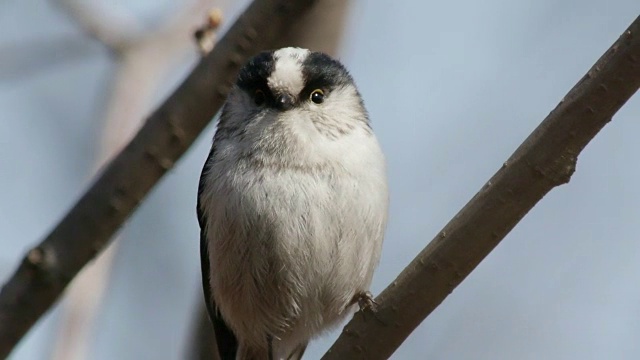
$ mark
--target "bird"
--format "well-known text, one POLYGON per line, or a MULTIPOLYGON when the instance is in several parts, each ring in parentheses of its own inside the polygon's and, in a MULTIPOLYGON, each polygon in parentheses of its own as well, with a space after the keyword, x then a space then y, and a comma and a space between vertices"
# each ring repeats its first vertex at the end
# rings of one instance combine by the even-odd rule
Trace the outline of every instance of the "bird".
POLYGON ((341 62, 323 53, 300 48, 290 47, 258 53, 241 68, 222 108, 210 151, 203 168, 198 186, 197 213, 201 231, 200 244, 202 278, 205 301, 213 327, 221 359, 247 359, 294 360, 302 358, 309 341, 334 328, 357 310, 357 304, 373 304, 369 286, 380 258, 388 214, 389 198, 385 156, 373 130, 362 98, 351 75, 341 62))

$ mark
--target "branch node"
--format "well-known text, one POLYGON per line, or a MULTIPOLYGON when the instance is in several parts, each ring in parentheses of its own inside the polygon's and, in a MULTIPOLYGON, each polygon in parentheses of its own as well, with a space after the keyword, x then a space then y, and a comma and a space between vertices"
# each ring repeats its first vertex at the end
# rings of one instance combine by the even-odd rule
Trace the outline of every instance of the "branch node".
POLYGON ((244 57, 239 53, 233 53, 229 58, 229 65, 232 66, 236 66, 241 65, 244 60, 244 57))
POLYGON ((253 26, 247 26, 247 27, 244 32, 243 35, 244 38, 252 42, 253 41, 257 38, 258 33, 257 32, 253 26))
POLYGON ((182 146, 184 147, 188 146, 188 143, 187 136, 183 128, 175 122, 171 121, 169 122, 170 130, 170 141, 177 143, 182 146))
POLYGON ((124 202, 122 197, 114 196, 109 200, 109 205, 110 209, 114 211, 114 213, 120 213, 127 209, 125 202, 124 202))
POLYGON ((207 15, 206 23, 194 32, 194 37, 199 49, 202 56, 204 56, 210 52, 214 48, 216 39, 216 34, 217 30, 221 24, 223 18, 221 9, 215 8, 209 11, 207 15))
POLYGON ((240 51, 244 53, 251 47, 251 40, 246 38, 242 38, 242 37, 238 39, 237 48, 240 51))
POLYGON ((158 151, 154 148, 150 148, 145 151, 145 154, 147 158, 151 160, 155 163, 162 169, 166 171, 167 170, 171 169, 174 163, 174 161, 167 157, 160 155, 159 151, 158 151))
POLYGON ((115 215, 113 214, 124 212, 128 210, 128 207, 126 199, 127 197, 127 188, 123 185, 118 185, 113 190, 112 196, 110 196, 108 203, 109 209, 113 211, 108 215, 115 215))
POLYGON ((28 261, 34 266, 39 267, 41 264, 44 258, 44 254, 42 249, 38 247, 37 247, 30 250, 27 256, 28 261))
POLYGON ((50 248, 43 246, 37 246, 29 251, 26 257, 27 262, 33 267, 41 271, 49 271, 55 266, 56 262, 56 257, 54 253, 50 248))
POLYGON ((544 173, 543 169, 538 166, 534 166, 533 169, 535 175, 540 178, 545 178, 546 176, 545 171, 544 173))
POLYGON ((431 261, 433 262, 429 262, 428 266, 427 266, 429 270, 434 271, 438 271, 440 269, 439 265, 435 262, 431 261))

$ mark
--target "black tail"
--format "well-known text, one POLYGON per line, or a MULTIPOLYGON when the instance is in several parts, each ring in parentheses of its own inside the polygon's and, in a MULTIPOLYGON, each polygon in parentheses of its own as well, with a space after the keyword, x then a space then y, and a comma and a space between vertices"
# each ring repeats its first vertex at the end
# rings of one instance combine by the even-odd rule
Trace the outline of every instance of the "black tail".
POLYGON ((218 312, 214 310, 216 315, 211 317, 213 324, 216 337, 217 346, 220 357, 220 360, 235 360, 238 348, 238 343, 236 338, 232 331, 228 327, 218 312))

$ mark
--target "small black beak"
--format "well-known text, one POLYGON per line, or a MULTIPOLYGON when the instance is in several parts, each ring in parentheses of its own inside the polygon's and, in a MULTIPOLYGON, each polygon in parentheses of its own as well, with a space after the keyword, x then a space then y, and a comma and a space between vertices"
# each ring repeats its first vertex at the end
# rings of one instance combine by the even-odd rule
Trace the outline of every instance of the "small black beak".
POLYGON ((294 98, 290 95, 285 93, 285 94, 278 95, 276 98, 276 108, 283 111, 288 110, 292 108, 294 104, 294 98))

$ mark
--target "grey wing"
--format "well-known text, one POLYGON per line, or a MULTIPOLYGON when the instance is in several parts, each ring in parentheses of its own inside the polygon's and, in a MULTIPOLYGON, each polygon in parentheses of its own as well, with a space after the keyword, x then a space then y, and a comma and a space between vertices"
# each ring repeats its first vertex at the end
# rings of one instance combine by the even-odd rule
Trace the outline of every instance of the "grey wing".
POLYGON ((204 187, 205 174, 209 171, 211 161, 214 151, 213 146, 203 168, 199 183, 197 202, 197 214, 200 227, 200 249, 201 261, 202 279, 205 302, 211 321, 213 325, 216 338, 217 346, 221 360, 235 360, 238 347, 237 339, 226 323, 217 309, 212 295, 212 291, 209 279, 210 275, 210 270, 208 244, 209 243, 206 233, 206 218, 201 208, 201 198, 204 187))

